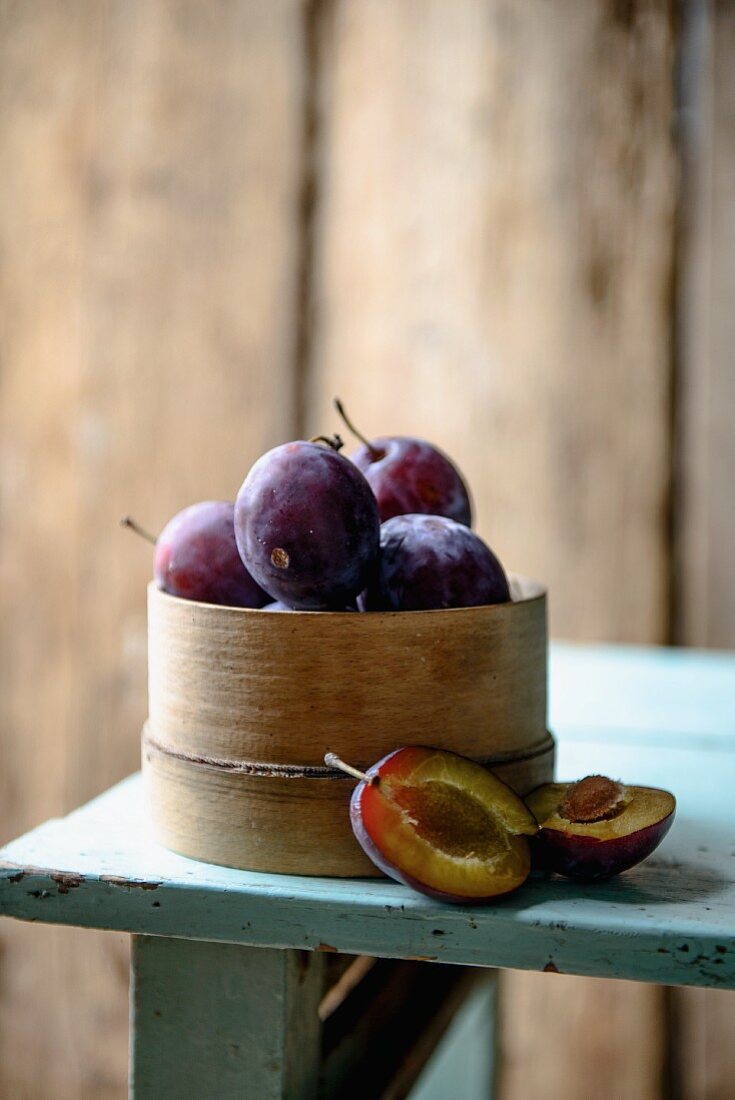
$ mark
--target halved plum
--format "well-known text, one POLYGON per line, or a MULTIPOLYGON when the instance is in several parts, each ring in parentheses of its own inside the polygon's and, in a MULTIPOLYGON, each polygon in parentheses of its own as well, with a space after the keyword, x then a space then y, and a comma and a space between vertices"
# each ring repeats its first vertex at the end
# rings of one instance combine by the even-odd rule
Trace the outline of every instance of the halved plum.
POLYGON ((527 796, 526 803, 541 827, 534 841, 534 864, 570 878, 588 881, 609 878, 641 862, 655 850, 670 828, 674 818, 676 804, 674 796, 667 791, 649 787, 627 786, 603 776, 590 775, 574 783, 557 783, 544 785, 527 796))
POLYGON ((409 747, 394 751, 370 768, 352 795, 350 811, 354 834, 370 859, 387 875, 435 898, 455 903, 481 904, 516 889, 527 879, 531 864, 528 838, 538 830, 535 820, 519 796, 486 768, 454 753, 426 747, 409 747))

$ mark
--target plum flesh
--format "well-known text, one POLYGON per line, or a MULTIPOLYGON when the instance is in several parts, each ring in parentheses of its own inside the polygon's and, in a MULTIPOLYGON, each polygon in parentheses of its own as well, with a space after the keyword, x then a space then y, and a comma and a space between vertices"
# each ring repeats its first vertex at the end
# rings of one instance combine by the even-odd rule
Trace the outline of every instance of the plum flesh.
POLYGON ((487 769, 456 754, 432 748, 412 747, 396 750, 374 765, 352 794, 350 812, 353 831, 366 854, 385 874, 423 893, 444 901, 480 905, 518 888, 531 871, 528 837, 537 831, 536 822, 519 797, 487 769))
POLYGON ((351 462, 329 446, 314 442, 296 441, 271 449, 253 465, 238 494, 235 506, 235 532, 241 559, 260 585, 274 599, 295 610, 339 610, 354 603, 365 584, 379 547, 379 521, 376 501, 363 475, 351 462))
POLYGON ((380 437, 360 447, 349 457, 364 474, 376 497, 382 522, 398 515, 421 513, 443 515, 467 526, 471 525, 472 515, 469 494, 462 476, 448 457, 436 447, 425 440, 409 437, 380 437))
POLYGON ((380 556, 362 601, 366 610, 396 611, 467 607, 505 602, 510 599, 508 582, 500 562, 479 536, 463 525, 445 517, 417 514, 398 516, 382 524, 380 532, 380 556))
POLYGON ((154 559, 154 578, 159 588, 168 593, 182 598, 226 606, 260 608, 268 601, 268 596, 253 578, 243 563, 237 549, 234 527, 234 506, 231 502, 207 501, 192 505, 175 515, 164 528, 156 541, 154 559))
POLYGON ((575 784, 567 783, 547 784, 528 795, 525 801, 541 827, 534 841, 534 865, 582 881, 602 880, 627 870, 646 858, 658 847, 673 823, 676 803, 670 792, 654 788, 622 785, 606 779, 613 786, 604 789, 598 781, 597 790, 602 792, 595 812, 595 792, 591 781, 607 777, 589 776, 575 784))

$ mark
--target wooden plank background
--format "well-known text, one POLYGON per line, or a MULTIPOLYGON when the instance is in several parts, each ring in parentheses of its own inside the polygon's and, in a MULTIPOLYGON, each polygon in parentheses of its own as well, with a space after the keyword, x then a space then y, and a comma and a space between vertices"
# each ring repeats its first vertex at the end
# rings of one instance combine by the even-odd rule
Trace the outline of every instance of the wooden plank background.
MULTIPOLYGON (((679 336, 678 393, 676 422, 679 520, 673 531, 678 595, 672 606, 674 639, 688 645, 735 648, 735 586, 730 575, 735 554, 735 509, 731 504, 735 455, 733 416, 735 405, 735 314, 732 303, 735 290, 735 7, 731 0, 698 0, 687 7, 682 46, 685 107, 682 129, 683 205, 682 212, 679 307, 676 318, 679 336)), ((673 1072, 680 1081, 680 1097, 715 1100, 735 1095, 735 997, 682 989, 671 991, 673 1072)))
MULTIPOLYGON (((2 839, 50 815, 67 811, 138 766, 137 736, 146 710, 145 585, 152 566, 148 547, 126 538, 116 521, 131 510, 155 528, 191 500, 232 496, 257 453, 295 431, 292 379, 299 243, 297 231, 304 70, 300 10, 296 2, 236 3, 10 0, 0 8, 0 248, 3 257, 1 390, 2 492, 0 533, 2 648, 0 687, 3 711, 2 839)), ((3 924, 0 966, 0 1097, 101 1100, 126 1094, 127 944, 123 938, 3 924)))
MULTIPOLYGON (((466 472, 477 499, 477 527, 515 568, 550 582, 552 631, 567 637, 663 641, 667 622, 666 508, 670 460, 668 429, 670 338, 667 291, 672 275, 676 159, 671 141, 673 42, 664 4, 625 14, 602 4, 423 0, 394 4, 355 0, 338 6, 326 28, 320 92, 323 120, 318 151, 319 181, 308 407, 326 418, 332 393, 340 392, 370 432, 399 430, 410 421, 418 434, 441 439, 466 472)), ((650 987, 515 974, 504 979, 504 1095, 584 1100, 607 1079, 615 1096, 654 1097, 664 1064, 661 990, 650 987), (599 1072, 602 1063, 618 1066, 615 1076, 599 1072)))
MULTIPOLYGON (((0 840, 72 807, 135 768, 145 703, 145 586, 151 556, 115 527, 121 512, 132 511, 154 528, 193 499, 231 496, 257 453, 288 436, 334 427, 330 398, 338 392, 368 432, 403 431, 434 437, 460 462, 474 490, 479 527, 509 564, 550 582, 554 633, 573 638, 735 645, 732 587, 733 341, 735 129, 735 7, 712 0, 688 0, 682 20, 666 0, 174 0, 0 0, 0 616, 5 627, 0 638, 0 840), (692 79, 677 80, 682 56, 692 79)), ((734 1018, 733 996, 513 973, 505 977, 503 1100, 610 1097, 722 1099, 735 1078, 732 1044, 714 1042, 734 1018)), ((0 928, 0 1097, 121 1098, 125 1092, 127 946, 122 938, 3 924, 0 928)))

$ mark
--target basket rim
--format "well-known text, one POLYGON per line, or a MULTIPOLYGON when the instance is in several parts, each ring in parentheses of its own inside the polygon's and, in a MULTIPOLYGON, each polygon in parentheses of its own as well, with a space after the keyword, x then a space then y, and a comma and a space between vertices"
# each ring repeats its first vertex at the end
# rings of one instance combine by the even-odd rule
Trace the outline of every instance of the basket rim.
MULTIPOLYGON (((353 615, 338 611, 311 611, 293 610, 288 613, 288 621, 293 622, 293 615, 302 618, 318 617, 321 621, 326 617, 345 623, 365 621, 365 616, 369 616, 371 622, 403 619, 407 617, 449 615, 454 616, 489 615, 501 613, 510 606, 523 605, 545 600, 549 591, 543 583, 522 574, 508 573, 508 580, 522 591, 521 599, 513 599, 501 603, 477 605, 469 607, 406 611, 372 611, 353 615)), ((188 609, 201 608, 232 616, 248 617, 266 615, 270 618, 275 616, 263 608, 246 608, 191 600, 168 593, 151 580, 148 584, 148 592, 152 596, 188 609)), ((275 615, 276 622, 281 616, 275 615)))

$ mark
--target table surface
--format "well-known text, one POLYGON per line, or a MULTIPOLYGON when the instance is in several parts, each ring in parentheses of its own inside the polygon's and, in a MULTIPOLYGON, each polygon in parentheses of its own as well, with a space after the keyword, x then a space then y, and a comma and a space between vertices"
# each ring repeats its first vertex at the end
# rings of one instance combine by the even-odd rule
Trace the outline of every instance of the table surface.
POLYGON ((0 913, 22 919, 212 941, 429 959, 443 962, 627 978, 673 984, 735 988, 735 655, 658 648, 596 647, 555 644, 550 657, 550 723, 559 741, 557 775, 568 780, 593 771, 672 790, 679 800, 676 820, 665 842, 644 864, 607 883, 580 886, 559 878, 533 877, 516 893, 485 908, 457 907, 434 902, 390 881, 321 879, 245 872, 198 863, 155 845, 143 811, 140 777, 132 777, 63 819, 50 821, 0 850, 0 913))

